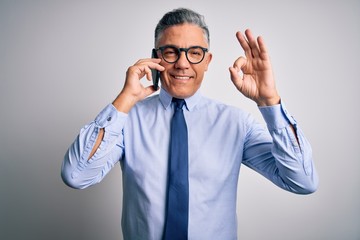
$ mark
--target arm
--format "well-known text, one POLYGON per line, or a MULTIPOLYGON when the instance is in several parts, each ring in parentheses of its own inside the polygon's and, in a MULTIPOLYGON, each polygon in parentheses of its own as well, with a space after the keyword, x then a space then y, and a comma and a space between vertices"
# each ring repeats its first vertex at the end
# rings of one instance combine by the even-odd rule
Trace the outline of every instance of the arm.
MULTIPOLYGON (((139 101, 150 95, 156 90, 151 86, 145 88, 138 81, 146 75, 148 80, 151 81, 152 79, 151 70, 152 68, 156 69, 160 71, 164 70, 163 67, 158 64, 161 60, 159 59, 144 59, 140 60, 128 69, 126 76, 126 80, 123 89, 117 97, 112 103, 116 109, 120 112, 128 113, 133 106, 139 101)), ((104 129, 100 129, 100 131, 94 146, 90 154, 89 159, 91 158, 98 148, 103 138, 104 133, 104 129)))
POLYGON ((70 187, 82 189, 100 182, 122 156, 124 151, 124 147, 122 131, 129 111, 135 104, 155 91, 153 86, 145 87, 140 83, 140 79, 146 75, 148 80, 151 81, 151 67, 162 71, 163 67, 159 65, 160 59, 141 59, 128 69, 124 86, 122 90, 115 100, 110 104, 97 116, 95 120, 88 125, 82 128, 78 136, 70 147, 65 155, 62 166, 61 175, 64 182, 70 187))
POLYGON ((234 62, 233 66, 229 68, 231 79, 235 86, 242 94, 256 102, 267 124, 272 139, 267 140, 264 137, 264 142, 258 142, 262 135, 260 128, 251 131, 247 145, 247 149, 244 154, 244 163, 259 172, 279 186, 290 191, 300 193, 311 193, 317 188, 318 178, 313 165, 311 146, 297 126, 295 121, 287 112, 282 104, 280 106, 280 97, 276 88, 269 56, 264 42, 262 37, 254 38, 250 30, 245 30, 246 37, 239 32, 237 32, 236 36, 245 53, 245 57, 241 56, 234 62), (264 155, 259 157, 259 152, 264 155), (238 75, 241 71, 242 76, 238 75))
POLYGON ((119 112, 110 104, 102 110, 95 119, 87 125, 83 127, 75 140, 70 146, 64 157, 61 172, 62 180, 69 186, 75 188, 82 189, 100 182, 103 178, 123 155, 123 137, 122 130, 126 120, 127 114, 119 112), (94 152, 94 146, 97 141, 101 129, 103 129, 103 137, 98 149, 94 152))
POLYGON ((314 164, 312 156, 312 150, 310 144, 297 124, 294 118, 290 116, 283 103, 282 104, 272 106, 259 108, 267 124, 268 131, 271 137, 264 128, 260 124, 253 121, 249 123, 247 138, 244 148, 243 163, 261 174, 270 180, 278 186, 288 191, 300 194, 308 194, 314 192, 318 186, 318 176, 314 164), (293 130, 297 131, 295 137, 293 130))

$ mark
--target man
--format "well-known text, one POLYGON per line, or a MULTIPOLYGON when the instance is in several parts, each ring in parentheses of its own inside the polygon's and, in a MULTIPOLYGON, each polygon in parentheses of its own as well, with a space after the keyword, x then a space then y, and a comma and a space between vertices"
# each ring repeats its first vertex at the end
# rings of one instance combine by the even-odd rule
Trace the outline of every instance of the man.
POLYGON ((296 122, 287 112, 276 89, 269 57, 262 37, 254 38, 250 30, 245 30, 245 36, 238 31, 236 36, 247 57, 239 57, 229 69, 231 79, 237 89, 243 94, 257 103, 269 129, 265 129, 248 114, 239 109, 218 102, 202 96, 199 89, 212 58, 209 48, 209 32, 202 16, 188 9, 177 9, 164 15, 157 25, 155 32, 155 51, 159 58, 151 58, 141 59, 128 69, 124 86, 119 95, 88 125, 83 128, 78 137, 66 153, 62 168, 62 176, 65 183, 72 187, 81 189, 100 182, 116 163, 120 162, 123 175, 123 208, 122 225, 124 239, 237 239, 236 204, 237 183, 241 163, 255 170, 283 189, 300 194, 307 194, 316 191, 318 178, 313 164, 310 145, 301 132, 296 122), (145 76, 148 80, 152 79, 151 69, 161 71, 161 89, 158 95, 148 96, 156 91, 154 86, 144 87, 139 80, 145 76), (182 127, 173 127, 174 120, 170 120, 178 114, 182 127), (172 151, 178 147, 183 149, 175 154, 180 160, 175 165, 172 151), (173 144, 173 139, 184 134, 186 140, 177 139, 181 143, 173 144), (172 101, 185 103, 182 109, 172 101), (177 134, 173 133, 179 128, 186 129, 177 134), (172 187, 173 181, 179 181, 177 186, 172 187), (173 208, 177 208, 178 212, 173 214, 173 208), (176 175, 181 175, 182 179, 178 180, 176 175))

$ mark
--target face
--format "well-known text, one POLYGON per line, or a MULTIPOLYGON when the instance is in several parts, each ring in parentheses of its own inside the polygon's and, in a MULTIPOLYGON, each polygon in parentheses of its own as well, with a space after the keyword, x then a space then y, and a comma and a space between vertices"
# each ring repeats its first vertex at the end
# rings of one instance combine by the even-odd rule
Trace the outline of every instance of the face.
MULTIPOLYGON (((179 98, 186 98, 191 96, 200 88, 204 75, 207 70, 212 57, 211 53, 207 52, 202 62, 195 64, 190 63, 187 59, 184 51, 182 51, 177 62, 173 63, 168 63, 162 59, 160 64, 166 69, 161 72, 161 83, 163 88, 174 97, 179 98)), ((192 46, 199 46, 208 48, 208 45, 201 28, 195 25, 189 24, 181 24, 183 25, 178 25, 167 28, 163 33, 162 37, 160 38, 158 47, 166 45, 173 45, 179 48, 188 48, 192 46)))

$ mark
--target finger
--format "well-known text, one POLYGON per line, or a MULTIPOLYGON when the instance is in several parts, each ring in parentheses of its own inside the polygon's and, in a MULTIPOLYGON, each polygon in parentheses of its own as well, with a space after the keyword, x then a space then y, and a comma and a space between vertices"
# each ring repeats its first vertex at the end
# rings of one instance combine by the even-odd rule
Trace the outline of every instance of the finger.
POLYGON ((150 75, 150 79, 148 73, 147 74, 147 78, 149 81, 154 79, 151 78, 153 78, 152 75, 153 75, 153 71, 160 71, 160 72, 165 70, 165 68, 159 64, 154 64, 156 65, 151 64, 147 67, 149 67, 150 75))
POLYGON ((159 58, 146 58, 144 59, 140 59, 133 65, 143 64, 149 62, 160 63, 161 61, 161 59, 159 58))
POLYGON ((255 57, 259 57, 260 53, 260 50, 256 40, 253 35, 250 29, 246 29, 245 34, 248 42, 251 49, 252 55, 255 57))
POLYGON ((243 57, 240 57, 234 62, 233 67, 234 68, 239 72, 240 70, 243 71, 245 64, 246 66, 247 60, 247 59, 243 57))
POLYGON ((144 89, 145 95, 146 97, 152 94, 157 91, 153 86, 152 84, 151 86, 149 86, 145 88, 144 89))
POLYGON ((250 59, 250 58, 254 57, 252 55, 251 48, 248 42, 245 38, 243 34, 239 31, 236 34, 236 36, 239 42, 245 53, 245 56, 250 59))
POLYGON ((144 76, 146 76, 147 80, 151 81, 152 79, 152 69, 158 71, 163 71, 166 69, 158 63, 161 62, 157 59, 153 59, 154 61, 147 59, 143 59, 138 61, 133 66, 135 69, 136 67, 140 79, 144 76))
POLYGON ((142 70, 143 71, 147 67, 151 69, 155 69, 159 71, 163 71, 164 69, 164 67, 159 64, 161 61, 161 59, 149 58, 145 59, 141 59, 136 62, 133 66, 134 67, 136 67, 142 70))
POLYGON ((265 60, 267 60, 269 58, 268 55, 268 51, 264 41, 262 37, 260 35, 257 40, 259 45, 260 53, 260 57, 265 60))
POLYGON ((240 90, 243 83, 243 79, 242 78, 239 74, 239 72, 236 68, 232 67, 229 67, 230 76, 231 80, 236 87, 236 88, 240 90))
POLYGON ((150 68, 149 67, 145 67, 144 72, 145 70, 146 79, 149 81, 153 80, 152 79, 152 72, 150 68))

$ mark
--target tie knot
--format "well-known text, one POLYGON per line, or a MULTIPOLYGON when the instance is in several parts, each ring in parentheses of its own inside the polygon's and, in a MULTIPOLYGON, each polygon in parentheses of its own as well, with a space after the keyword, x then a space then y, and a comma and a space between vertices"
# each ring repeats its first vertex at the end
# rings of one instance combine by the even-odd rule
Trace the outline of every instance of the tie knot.
POLYGON ((180 109, 181 110, 185 104, 185 100, 183 99, 173 98, 172 101, 173 102, 175 103, 175 109, 179 110, 177 109, 180 109))

